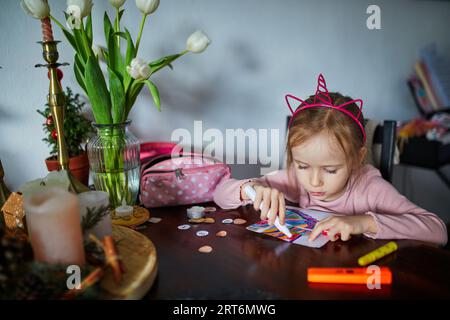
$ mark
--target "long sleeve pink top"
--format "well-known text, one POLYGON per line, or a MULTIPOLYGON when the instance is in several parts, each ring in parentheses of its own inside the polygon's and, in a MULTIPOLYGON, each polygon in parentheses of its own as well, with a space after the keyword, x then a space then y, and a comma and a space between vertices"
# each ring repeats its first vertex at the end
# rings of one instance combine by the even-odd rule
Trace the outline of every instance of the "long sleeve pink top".
POLYGON ((222 209, 230 209, 249 204, 251 201, 241 199, 240 190, 241 185, 248 181, 255 181, 263 185, 278 189, 291 202, 298 203, 301 208, 305 208, 324 211, 342 215, 358 215, 365 214, 370 215, 374 218, 378 230, 376 234, 366 233, 364 235, 371 238, 384 239, 412 239, 436 243, 442 245, 447 244, 447 233, 446 226, 442 220, 434 214, 417 206, 396 190, 390 183, 383 179, 379 171, 371 165, 366 165, 363 169, 363 173, 358 182, 351 176, 344 193, 337 199, 330 201, 322 201, 309 196, 303 187, 299 185, 292 171, 288 174, 288 169, 280 170, 256 179, 247 179, 241 180, 229 179, 218 185, 214 194, 214 200, 222 209))

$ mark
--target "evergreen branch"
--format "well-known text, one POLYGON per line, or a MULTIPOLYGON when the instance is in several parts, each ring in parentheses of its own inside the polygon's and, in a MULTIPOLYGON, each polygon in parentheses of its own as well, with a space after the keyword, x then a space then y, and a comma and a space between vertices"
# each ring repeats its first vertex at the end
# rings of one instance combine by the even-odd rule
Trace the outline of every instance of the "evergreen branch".
MULTIPOLYGON (((87 141, 88 137, 93 133, 93 129, 90 123, 90 121, 83 116, 82 111, 85 103, 81 101, 79 94, 73 94, 72 90, 67 86, 65 94, 66 95, 64 113, 65 113, 64 120, 64 128, 65 140, 69 155, 71 157, 77 156, 83 151, 82 144, 87 141)), ((42 140, 48 144, 51 150, 50 151, 50 156, 56 156, 57 152, 57 140, 52 137, 51 132, 56 129, 54 123, 49 125, 45 123, 42 124, 43 130, 46 136, 42 140)), ((37 111, 42 117, 46 119, 52 115, 49 105, 47 103, 45 109, 37 111)))
POLYGON ((112 207, 108 206, 102 206, 98 208, 87 208, 87 213, 84 217, 83 215, 81 224, 83 232, 83 233, 86 231, 91 229, 97 225, 102 219, 104 217, 108 215, 112 207))

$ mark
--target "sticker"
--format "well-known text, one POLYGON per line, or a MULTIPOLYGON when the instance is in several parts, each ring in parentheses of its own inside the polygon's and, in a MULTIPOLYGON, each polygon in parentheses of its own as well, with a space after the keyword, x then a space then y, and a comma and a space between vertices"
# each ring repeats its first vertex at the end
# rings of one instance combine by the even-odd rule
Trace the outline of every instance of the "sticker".
POLYGON ((186 230, 190 228, 191 226, 187 224, 183 224, 185 225, 179 225, 178 228, 180 230, 186 230))
POLYGON ((233 222, 234 224, 239 225, 247 223, 247 221, 243 219, 237 218, 239 219, 235 219, 233 222))
POLYGON ((216 235, 218 237, 225 237, 227 236, 227 232, 222 230, 222 231, 217 232, 216 235))
POLYGON ((148 222, 153 223, 158 223, 163 219, 161 218, 157 217, 153 217, 149 219, 148 218, 148 222))
POLYGON ((198 219, 189 219, 188 221, 191 223, 203 223, 205 220, 205 218, 200 218, 198 219))
POLYGON ((197 232, 196 231, 196 235, 200 237, 204 237, 210 234, 209 233, 209 232, 205 230, 201 230, 197 232))
POLYGON ((213 248, 210 246, 203 246, 201 247, 197 250, 201 253, 209 253, 213 251, 213 248))
POLYGON ((225 219, 221 221, 223 222, 221 223, 226 224, 232 224, 233 223, 233 219, 225 219))

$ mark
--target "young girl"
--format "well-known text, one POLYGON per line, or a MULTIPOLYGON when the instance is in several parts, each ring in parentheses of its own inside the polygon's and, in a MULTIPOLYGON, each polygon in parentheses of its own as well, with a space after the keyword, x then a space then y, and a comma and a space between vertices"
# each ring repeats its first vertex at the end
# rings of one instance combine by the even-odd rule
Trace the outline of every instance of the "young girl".
POLYGON ((287 169, 277 171, 257 179, 242 180, 230 179, 225 181, 218 186, 214 195, 214 201, 222 208, 229 209, 252 203, 242 188, 249 183, 256 191, 255 210, 259 210, 260 204, 263 203, 260 218, 265 219, 269 216, 269 223, 273 224, 277 213, 283 225, 285 217, 285 198, 303 208, 332 212, 333 215, 317 223, 309 238, 311 242, 326 229, 331 241, 339 239, 346 241, 354 234, 363 234, 367 237, 381 239, 415 239, 445 245, 447 241, 447 233, 445 223, 435 215, 415 205, 397 191, 391 184, 384 180, 377 169, 370 165, 364 163, 367 150, 365 146, 365 133, 363 125, 362 100, 353 100, 338 93, 328 93, 324 78, 320 74, 315 96, 311 96, 305 101, 290 95, 286 95, 286 101, 292 113, 286 149, 287 155, 287 169), (291 107, 288 98, 297 99, 301 104, 294 113, 291 107), (276 213, 268 215, 268 211, 276 213))

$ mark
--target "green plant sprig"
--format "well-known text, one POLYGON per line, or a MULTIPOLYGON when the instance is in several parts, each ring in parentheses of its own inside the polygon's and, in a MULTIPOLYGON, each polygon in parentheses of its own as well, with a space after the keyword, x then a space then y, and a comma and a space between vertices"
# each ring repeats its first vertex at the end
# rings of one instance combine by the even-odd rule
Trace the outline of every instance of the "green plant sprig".
MULTIPOLYGON (((83 152, 82 144, 88 139, 89 135, 94 132, 89 120, 82 115, 82 110, 85 104, 85 103, 80 100, 80 94, 73 94, 72 90, 67 86, 65 95, 64 124, 64 133, 66 145, 69 155, 69 157, 75 157, 83 152)), ((56 130, 54 122, 52 123, 43 123, 43 129, 47 136, 42 140, 48 144, 50 148, 50 156, 56 156, 58 148, 57 140, 52 137, 52 132, 56 130)), ((46 120, 52 116, 51 110, 47 102, 45 109, 41 110, 36 111, 43 116, 46 120)))
POLYGON ((109 214, 112 209, 110 206, 102 206, 98 208, 87 208, 87 212, 85 216, 82 217, 81 225, 83 232, 84 232, 91 229, 97 225, 103 218, 104 217, 109 214))

